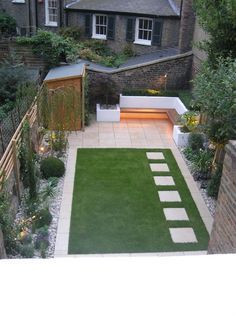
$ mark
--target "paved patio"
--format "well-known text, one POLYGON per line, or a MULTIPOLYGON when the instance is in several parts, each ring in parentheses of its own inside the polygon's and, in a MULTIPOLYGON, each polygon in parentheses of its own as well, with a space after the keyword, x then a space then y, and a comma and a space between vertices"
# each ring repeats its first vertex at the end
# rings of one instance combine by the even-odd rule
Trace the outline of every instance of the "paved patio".
MULTIPOLYGON (((73 132, 69 137, 69 152, 65 177, 63 195, 59 220, 55 250, 55 257, 59 257, 68 256, 67 252, 69 240, 69 232, 74 180, 77 148, 87 148, 91 147, 98 148, 110 147, 115 148, 170 148, 176 160, 189 188, 193 198, 197 206, 203 221, 209 233, 211 231, 213 220, 198 189, 196 184, 191 175, 178 149, 172 139, 172 124, 167 120, 123 120, 118 123, 98 123, 93 121, 90 126, 86 128, 84 132, 73 132)), ((185 241, 184 237, 187 233, 186 242, 188 237, 191 241, 195 239, 190 230, 180 235, 180 239, 178 239, 178 230, 172 230, 172 238, 182 242, 185 241)), ((196 254, 196 252, 171 252, 166 253, 146 253, 149 255, 161 256, 172 255, 183 255, 196 254)), ((124 254, 124 256, 134 256, 135 254, 124 254)), ((198 254, 206 254, 206 251, 202 251, 198 254)), ((151 167, 156 167, 154 163, 151 167)), ((152 158, 151 154, 148 158, 152 158)), ((136 254, 138 255, 144 255, 146 254, 136 254)))
POLYGON ((85 132, 73 132, 69 137, 69 143, 71 148, 74 147, 117 147, 144 148, 148 147, 171 148, 174 144, 172 140, 172 124, 167 120, 143 120, 123 120, 120 122, 110 123, 93 121, 89 127, 85 129, 85 132))

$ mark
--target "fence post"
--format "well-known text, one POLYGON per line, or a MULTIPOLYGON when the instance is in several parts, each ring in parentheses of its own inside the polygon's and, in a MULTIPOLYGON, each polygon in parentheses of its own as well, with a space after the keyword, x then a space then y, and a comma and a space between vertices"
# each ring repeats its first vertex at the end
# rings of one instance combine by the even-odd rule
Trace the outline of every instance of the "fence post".
POLYGON ((18 200, 20 201, 21 198, 20 193, 20 176, 18 164, 17 155, 17 149, 16 140, 13 139, 12 142, 12 148, 13 158, 14 172, 16 184, 16 189, 18 200))

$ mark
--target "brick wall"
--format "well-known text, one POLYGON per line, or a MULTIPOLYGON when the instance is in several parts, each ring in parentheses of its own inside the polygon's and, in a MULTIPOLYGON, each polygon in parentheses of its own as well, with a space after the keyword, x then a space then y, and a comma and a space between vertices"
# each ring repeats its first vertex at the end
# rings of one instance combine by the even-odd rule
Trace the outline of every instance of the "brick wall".
MULTIPOLYGON (((118 53, 123 51, 123 50, 128 44, 132 47, 134 52, 138 55, 142 55, 142 54, 155 52, 161 48, 174 47, 178 47, 179 36, 179 32, 180 20, 178 19, 164 18, 163 20, 162 41, 160 46, 147 46, 138 44, 128 43, 126 40, 126 29, 127 21, 128 17, 123 15, 116 15, 115 28, 115 40, 108 40, 106 41, 109 47, 114 51, 118 53)), ((77 26, 84 30, 85 24, 85 13, 74 12, 68 11, 68 26, 77 26)))
POLYGON ((0 41, 0 62, 4 60, 7 56, 11 55, 15 58, 14 59, 21 63, 23 63, 27 66, 33 68, 44 68, 46 64, 42 59, 38 57, 34 54, 29 46, 22 46, 15 43, 15 40, 9 39, 5 39, 0 41))
MULTIPOLYGON (((130 68, 123 69, 119 69, 111 73, 107 73, 88 70, 89 84, 89 92, 93 100, 93 91, 97 89, 97 84, 100 84, 100 82, 108 79, 113 81, 116 84, 117 94, 121 93, 125 89, 140 89, 144 88, 155 89, 179 89, 188 87, 191 75, 192 57, 191 52, 186 54, 168 58, 147 64, 142 65, 130 68), (167 77, 165 78, 166 73, 167 77)), ((92 106, 96 105, 92 99, 92 106)))
POLYGON ((180 27, 179 48, 182 53, 189 51, 192 49, 192 45, 194 29, 195 21, 195 17, 193 9, 193 0, 183 0, 182 5, 181 22, 180 27))
POLYGON ((213 227, 210 238, 208 253, 212 254, 217 253, 236 253, 236 141, 231 141, 226 148, 226 153, 225 157, 220 189, 217 204, 216 212, 213 227))

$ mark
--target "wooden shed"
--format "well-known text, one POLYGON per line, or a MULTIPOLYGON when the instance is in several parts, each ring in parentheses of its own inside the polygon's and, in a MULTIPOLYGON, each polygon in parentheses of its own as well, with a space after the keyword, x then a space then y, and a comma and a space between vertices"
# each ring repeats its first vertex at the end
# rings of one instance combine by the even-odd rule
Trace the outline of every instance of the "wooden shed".
POLYGON ((49 97, 48 106, 54 105, 54 109, 51 113, 51 118, 50 129, 58 129, 58 125, 62 126, 63 130, 74 131, 84 129, 84 118, 85 114, 84 101, 84 91, 85 69, 85 64, 72 64, 70 65, 65 65, 51 69, 44 80, 44 82, 47 88, 49 97), (68 103, 66 106, 66 101, 71 103, 69 111, 68 103), (63 94, 63 97, 58 97, 58 93, 63 94), (60 119, 60 123, 56 123, 59 121, 60 119))

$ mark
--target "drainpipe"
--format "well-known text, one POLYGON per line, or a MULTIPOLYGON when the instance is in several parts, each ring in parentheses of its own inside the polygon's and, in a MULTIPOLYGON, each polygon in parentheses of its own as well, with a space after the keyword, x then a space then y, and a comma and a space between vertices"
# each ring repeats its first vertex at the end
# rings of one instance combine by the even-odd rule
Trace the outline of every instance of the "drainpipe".
POLYGON ((31 35, 31 28, 32 24, 31 11, 31 5, 30 0, 28 0, 27 6, 28 8, 28 20, 27 33, 30 37, 31 35))

